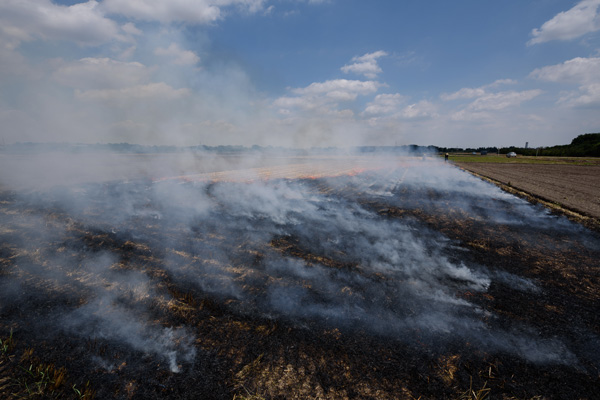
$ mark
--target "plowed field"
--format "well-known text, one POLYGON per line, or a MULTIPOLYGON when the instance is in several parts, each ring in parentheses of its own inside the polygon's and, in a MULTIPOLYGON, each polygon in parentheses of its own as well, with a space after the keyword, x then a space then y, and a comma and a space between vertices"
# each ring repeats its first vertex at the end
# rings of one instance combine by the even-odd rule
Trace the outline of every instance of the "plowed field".
POLYGON ((468 170, 531 194, 542 199, 559 204, 564 207, 600 219, 600 166, 596 165, 590 166, 565 165, 527 164, 471 163, 462 163, 455 163, 462 168, 468 170))

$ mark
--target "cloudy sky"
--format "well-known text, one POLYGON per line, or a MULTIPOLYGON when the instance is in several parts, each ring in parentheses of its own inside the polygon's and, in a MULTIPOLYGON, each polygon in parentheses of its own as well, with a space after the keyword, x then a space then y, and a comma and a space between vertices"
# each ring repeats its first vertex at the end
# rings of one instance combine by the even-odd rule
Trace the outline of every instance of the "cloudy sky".
POLYGON ((543 146, 568 143, 579 134, 600 131, 600 0, 415 1, 411 0, 106 0, 81 2, 76 0, 0 0, 0 143, 26 142, 135 143, 143 144, 208 145, 228 144, 302 146, 393 145, 411 144, 467 147, 520 145, 543 146))

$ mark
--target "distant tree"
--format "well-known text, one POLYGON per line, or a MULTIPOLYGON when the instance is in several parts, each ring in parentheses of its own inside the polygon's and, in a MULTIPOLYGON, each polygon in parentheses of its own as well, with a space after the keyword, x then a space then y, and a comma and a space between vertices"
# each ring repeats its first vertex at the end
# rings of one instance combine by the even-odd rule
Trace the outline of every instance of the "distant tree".
POLYGON ((573 139, 570 145, 560 145, 535 149, 535 148, 508 147, 499 149, 501 154, 505 154, 512 151, 521 155, 532 156, 537 155, 542 156, 573 157, 600 157, 600 133, 590 133, 580 135, 573 139))

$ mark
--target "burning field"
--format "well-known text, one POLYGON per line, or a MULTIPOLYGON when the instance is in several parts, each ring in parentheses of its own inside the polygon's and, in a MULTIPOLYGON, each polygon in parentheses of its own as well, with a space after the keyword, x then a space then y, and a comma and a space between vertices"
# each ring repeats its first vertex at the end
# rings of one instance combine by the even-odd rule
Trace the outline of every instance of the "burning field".
POLYGON ((455 167, 432 160, 405 157, 381 161, 368 158, 325 160, 304 159, 288 166, 277 162, 226 169, 176 171, 160 176, 131 176, 122 181, 93 180, 35 190, 4 185, 0 200, 0 398, 188 398, 192 399, 349 398, 519 398, 595 398, 600 384, 600 235, 510 194, 455 167))

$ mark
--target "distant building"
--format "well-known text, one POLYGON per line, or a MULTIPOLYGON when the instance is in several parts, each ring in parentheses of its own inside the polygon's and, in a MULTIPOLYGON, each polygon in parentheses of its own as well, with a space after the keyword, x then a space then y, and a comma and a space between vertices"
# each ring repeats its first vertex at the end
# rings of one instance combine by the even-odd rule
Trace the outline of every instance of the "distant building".
POLYGON ((528 142, 526 142, 525 145, 525 149, 529 148, 528 147, 528 142))

